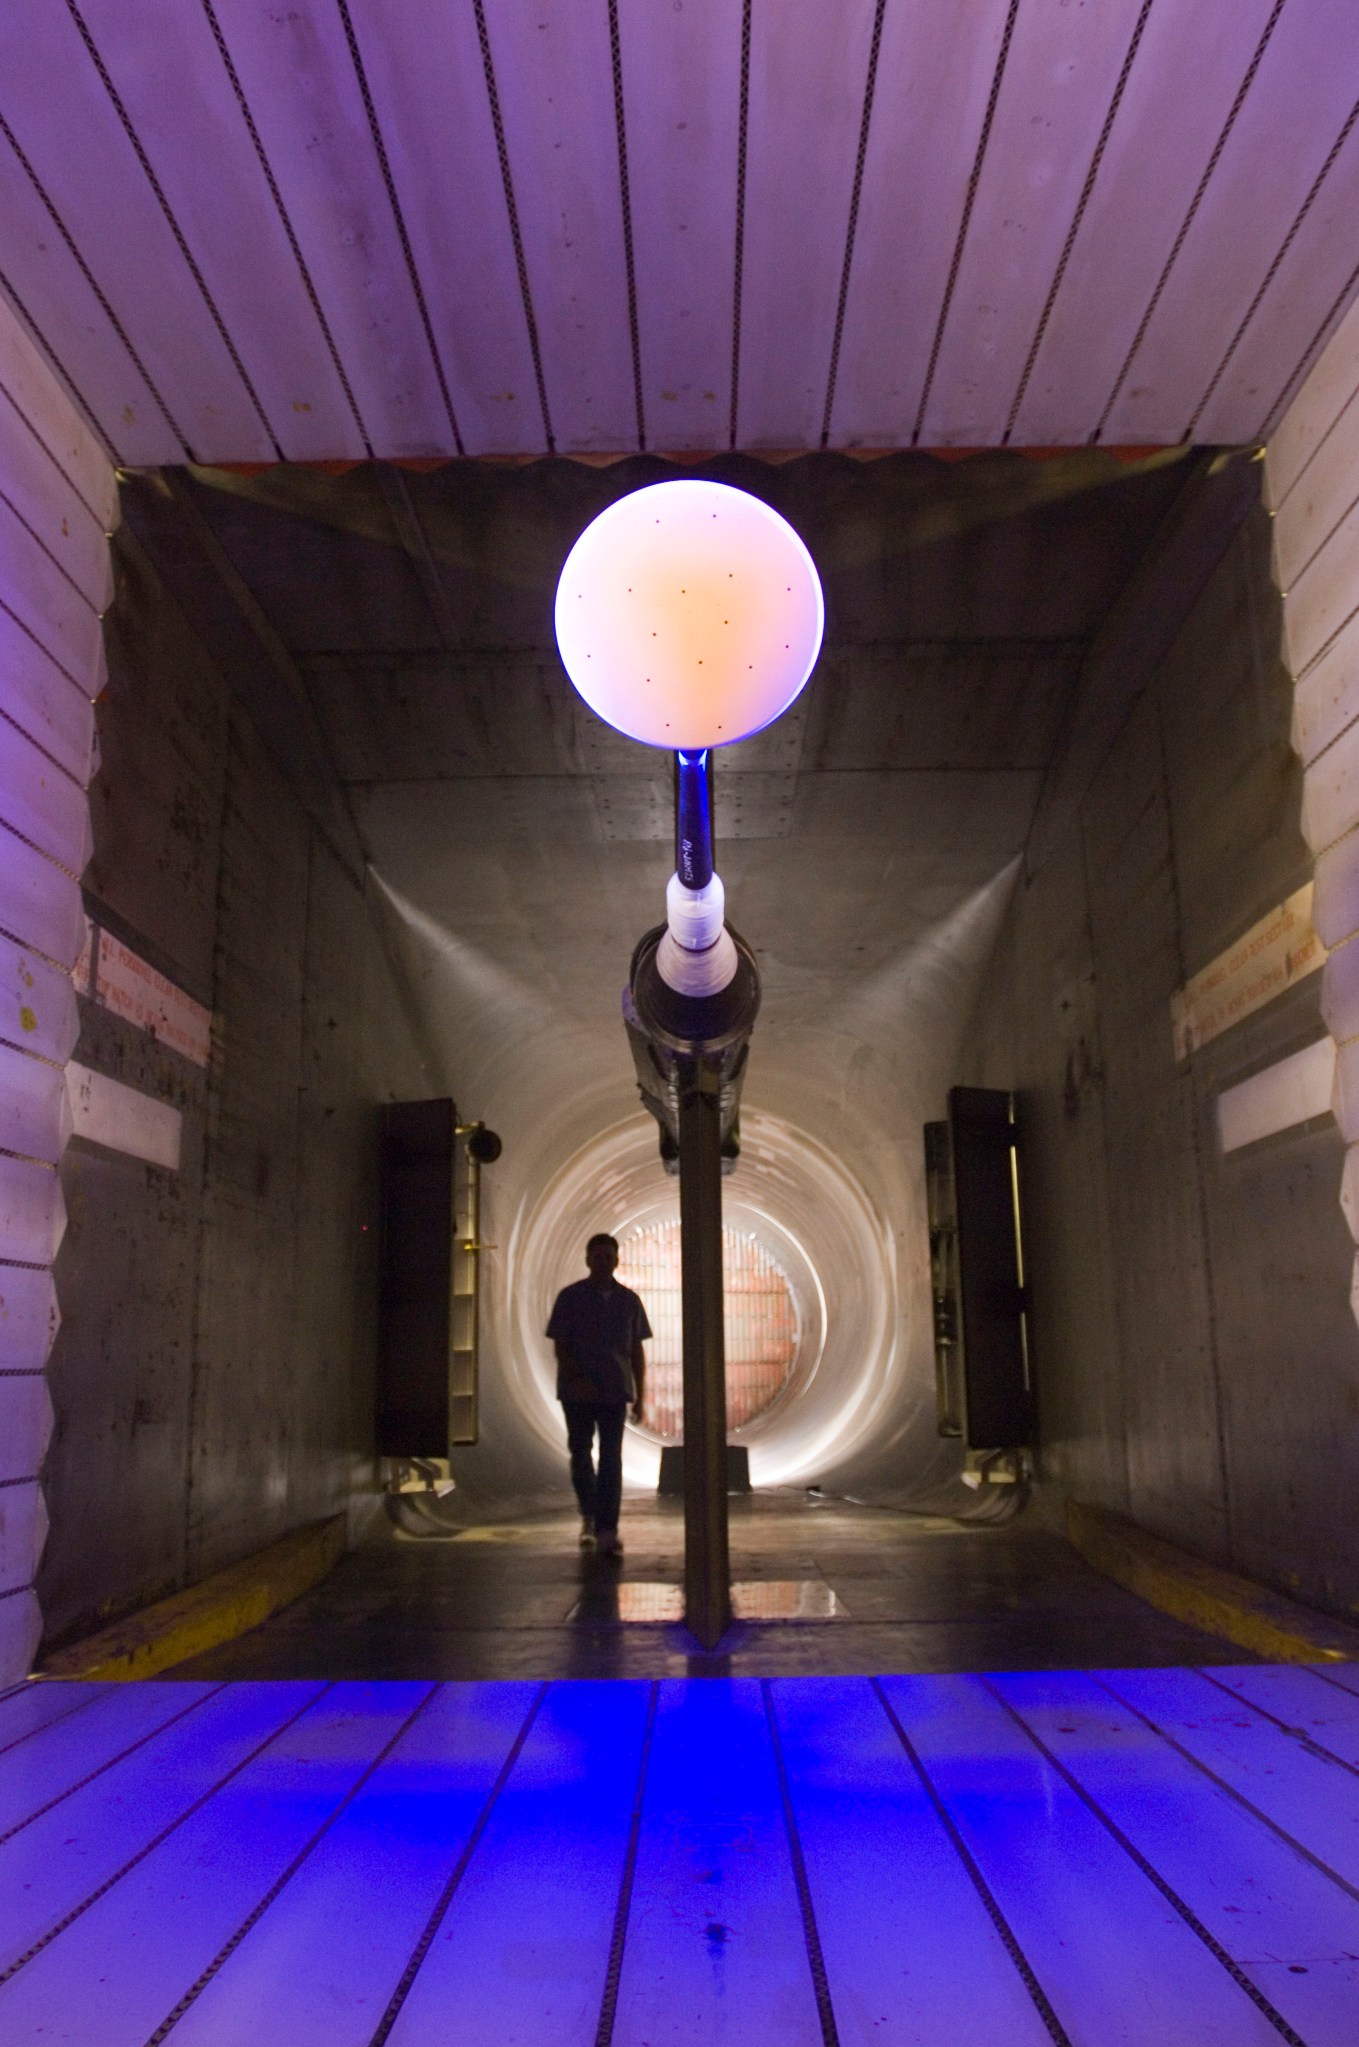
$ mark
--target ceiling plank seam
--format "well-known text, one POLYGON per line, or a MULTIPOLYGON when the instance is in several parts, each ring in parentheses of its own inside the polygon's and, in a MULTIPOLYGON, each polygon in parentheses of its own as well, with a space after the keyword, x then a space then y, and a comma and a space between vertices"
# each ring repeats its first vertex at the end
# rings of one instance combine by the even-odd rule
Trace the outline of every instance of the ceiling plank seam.
POLYGON ((48 649, 45 644, 25 621, 1 596, 0 609, 24 636, 62 675, 80 694, 87 702, 91 701, 89 692, 59 657, 48 649))
POLYGON ((912 448, 918 446, 931 393, 963 255, 1019 10, 1019 0, 1010 0, 1004 31, 974 160, 967 187, 957 236, 931 348, 911 440, 912 448))
POLYGON ((876 10, 867 67, 864 99, 847 226, 845 247, 832 340, 825 401, 819 445, 823 451, 828 447, 857 228, 879 60, 886 0, 877 0, 876 10))
POLYGON ((547 450, 550 455, 557 452, 549 405, 538 328, 533 303, 498 90, 494 68, 483 0, 474 0, 477 31, 517 271, 547 450))
POLYGON ((621 207, 638 449, 646 452, 647 442, 628 165, 621 43, 618 0, 608 0, 611 58, 617 141, 621 207))
POLYGON ((1205 408, 1209 403, 1307 216, 1319 195, 1339 155, 1359 120, 1359 101, 1356 101, 1345 121, 1329 153, 1228 345, 1225 353, 1187 425, 1184 436, 1190 439, 1205 408))
POLYGON ((373 458, 374 450, 350 382, 282 196, 272 165, 266 153, 250 106, 220 26, 212 0, 202 0, 203 10, 291 251, 304 289, 311 305, 340 386, 368 457, 373 458))
POLYGON ((1262 421, 1258 437, 1263 442, 1273 435, 1298 388, 1308 374, 1341 318, 1351 305, 1359 282, 1359 263, 1356 263, 1322 319, 1298 362, 1262 421))
MULTIPOLYGON (((189 462, 197 460, 187 439, 90 269, 88 264, 4 116, 0 112, 0 133, 7 142, 90 290, 189 462)), ((22 302, 6 281, 6 289, 21 311, 31 331, 40 337, 54 363, 60 363, 39 328, 23 308, 22 302)), ((101 428, 101 438, 111 445, 101 428)))
POLYGON ((228 328, 122 100, 115 87, 102 56, 74 0, 67 0, 68 11, 103 87, 225 349, 279 462, 285 459, 282 446, 228 328))
POLYGON ((1168 257, 1142 315, 1140 322, 1099 419, 1090 437, 1091 445, 1098 443, 1142 345, 1225 148, 1259 70, 1283 10, 1285 0, 1276 0, 1252 57, 1168 257))
POLYGON ((744 0, 740 68, 738 138, 736 174, 731 385, 729 412, 729 449, 737 448, 746 193, 753 0, 744 0))
MULTIPOLYGON (((73 378, 45 335, 33 320, 12 281, 4 271, 0 269, 0 292, 8 301, 37 349, 69 394, 77 410, 89 426, 115 468, 123 466, 122 458, 91 404, 73 378)), ((85 501, 74 481, 68 477, 74 491, 85 501)))
POLYGON ((1082 190, 1034 333, 1008 415, 1001 444, 1008 447, 1031 379, 1089 202, 1091 198, 1150 14, 1153 0, 1143 0, 1082 190))
POLYGON ((71 590, 78 602, 96 617, 102 616, 86 592, 19 508, 7 491, 0 487, 0 504, 4 505, 71 590))
MULTIPOLYGON (((0 395, 11 410, 18 425, 28 436, 59 475, 101 531, 106 530, 103 515, 89 501, 77 476, 70 474, 56 451, 50 446, 24 408, 0 378, 0 395)), ((4 276, 0 273, 0 286, 4 276)))
POLYGON ((428 347, 457 454, 463 457, 465 450, 422 284, 414 256, 381 129, 352 21, 348 0, 336 1, 351 61, 363 103, 373 146, 383 180, 412 290, 428 347))

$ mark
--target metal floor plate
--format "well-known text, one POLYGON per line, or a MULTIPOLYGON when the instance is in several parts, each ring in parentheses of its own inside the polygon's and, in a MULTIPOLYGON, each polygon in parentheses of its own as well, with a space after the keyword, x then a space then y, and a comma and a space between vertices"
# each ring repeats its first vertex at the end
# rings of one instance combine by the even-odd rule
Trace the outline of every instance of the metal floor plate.
POLYGON ((317 1681, 28 1686, 0 1700, 0 2038, 10 2047, 61 2040, 77 2047, 414 2047, 455 2036, 461 2046, 634 2047, 740 2039, 744 2047, 955 2047, 973 2040, 1080 2046, 1353 2047, 1359 2003, 1359 1668, 1236 1667, 942 1676, 454 1683, 317 1681))

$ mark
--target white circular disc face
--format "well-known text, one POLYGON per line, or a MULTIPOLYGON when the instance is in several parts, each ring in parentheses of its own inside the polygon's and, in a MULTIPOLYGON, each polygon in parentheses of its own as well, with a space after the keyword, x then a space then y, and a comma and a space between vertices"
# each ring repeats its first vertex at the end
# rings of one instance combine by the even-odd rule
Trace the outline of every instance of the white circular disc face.
POLYGON ((608 507, 582 533, 567 558, 557 590, 555 621, 560 655, 575 686, 596 714, 627 736, 653 745, 690 750, 730 744, 763 728, 783 712, 803 688, 819 653, 825 620, 820 581, 808 550, 790 525, 762 501, 733 487, 702 480, 674 480, 639 490, 608 507))

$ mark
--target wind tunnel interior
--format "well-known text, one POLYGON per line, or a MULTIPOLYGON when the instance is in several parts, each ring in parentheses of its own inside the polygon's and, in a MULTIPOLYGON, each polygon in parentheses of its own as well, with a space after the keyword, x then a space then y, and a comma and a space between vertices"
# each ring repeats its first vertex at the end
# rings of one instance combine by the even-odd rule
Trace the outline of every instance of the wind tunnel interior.
MULTIPOLYGON (((1169 1005, 1184 981, 1310 876, 1258 464, 1201 450, 1131 465, 1085 450, 1059 457, 716 459, 702 472, 765 497, 807 541, 827 593, 826 646, 803 697, 770 729, 717 758, 717 832, 731 919, 758 955, 764 990, 724 1218, 734 1244, 782 1304, 777 1372, 752 1373, 741 1425, 755 1486, 809 1487, 954 1514, 987 1510, 937 1431, 921 1129, 960 1080, 1018 1090, 1039 1420, 1037 1501, 1076 1494, 1337 1609, 1359 1597, 1333 1558, 1354 1480, 1355 1351, 1338 1132, 1325 1116, 1228 1159, 1215 1141, 1214 1103, 1224 1086, 1323 1036, 1317 975, 1302 980, 1206 1059, 1176 1060, 1169 1005)), ((504 1155, 485 1175, 480 1443, 455 1455, 458 1510, 488 1517, 567 1495, 545 1319, 593 1229, 610 1229, 659 1285, 678 1204, 636 1094, 618 1006, 633 942, 660 918, 672 856, 670 761, 603 726, 570 688, 552 641, 552 593, 573 539, 607 502, 675 470, 639 457, 611 464, 144 472, 124 477, 86 900, 91 920, 212 1011, 212 1057, 195 1065, 86 1000, 77 1059, 175 1104, 184 1120, 177 1174, 74 1143, 63 1166, 67 1204, 41 1598, 51 1643, 199 1577, 312 1518, 371 1502, 377 1291, 377 1116, 381 1102, 444 1095, 501 1133, 504 1155)), ((654 1488, 664 1417, 628 1434, 627 1478, 654 1488)))

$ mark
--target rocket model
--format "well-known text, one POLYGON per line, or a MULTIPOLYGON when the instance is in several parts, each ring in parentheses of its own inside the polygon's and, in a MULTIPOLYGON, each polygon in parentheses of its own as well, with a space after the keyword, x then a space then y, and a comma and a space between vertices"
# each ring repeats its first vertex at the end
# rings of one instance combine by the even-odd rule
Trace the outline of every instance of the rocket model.
POLYGON ((676 480, 637 491, 606 508, 579 537, 563 568, 556 599, 557 642, 571 680, 594 711, 626 736, 673 751, 675 764, 675 869, 667 885, 665 922, 643 936, 634 952, 622 1008, 642 1100, 660 1127, 661 1159, 681 1180, 687 1626, 704 1648, 716 1646, 730 1619, 727 1521, 720 1174, 736 1162, 740 1095, 761 994, 755 957, 725 918, 725 892, 714 863, 712 754, 763 729, 788 708, 812 673, 824 630, 823 592, 810 554, 792 527, 760 499, 714 481, 676 480))

